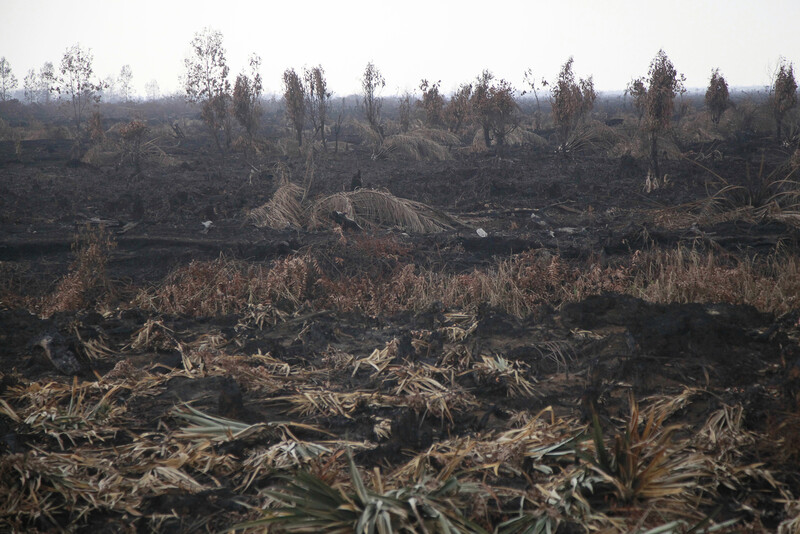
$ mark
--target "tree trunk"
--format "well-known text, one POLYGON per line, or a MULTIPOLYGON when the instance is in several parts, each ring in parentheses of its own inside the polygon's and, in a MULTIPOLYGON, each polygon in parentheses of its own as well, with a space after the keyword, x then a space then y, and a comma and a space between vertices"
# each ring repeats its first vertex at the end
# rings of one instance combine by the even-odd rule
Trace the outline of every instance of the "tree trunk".
POLYGON ((221 156, 224 161, 225 151, 223 145, 220 140, 218 128, 217 129, 215 125, 207 123, 208 128, 215 145, 221 156))
POLYGON ((650 137, 650 170, 653 178, 657 179, 661 178, 660 173, 658 158, 658 136, 656 132, 651 132, 650 137))
POLYGON ((499 132, 495 132, 496 145, 495 154, 499 157, 503 157, 504 153, 505 139, 505 132, 499 132))
POLYGON ((482 125, 484 138, 485 145, 487 149, 490 148, 491 144, 491 140, 489 132, 489 127, 486 125, 482 125))
POLYGON ((302 145, 302 129, 300 128, 296 128, 296 137, 298 142, 298 146, 301 147, 302 145))

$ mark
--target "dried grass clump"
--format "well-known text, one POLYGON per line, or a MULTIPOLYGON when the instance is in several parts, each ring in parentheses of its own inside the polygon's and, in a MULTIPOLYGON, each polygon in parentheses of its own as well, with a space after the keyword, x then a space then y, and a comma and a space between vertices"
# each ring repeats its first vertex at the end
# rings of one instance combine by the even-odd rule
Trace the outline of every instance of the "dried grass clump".
POLYGON ((800 290, 800 263, 797 258, 775 256, 761 262, 755 260, 722 258, 712 253, 703 253, 682 248, 670 251, 655 251, 643 257, 636 269, 628 292, 652 302, 666 303, 719 302, 751 305, 762 311, 778 313, 784 313, 796 307, 800 290))
MULTIPOLYGON (((649 141, 634 131, 623 131, 618 134, 618 135, 608 150, 609 157, 620 157, 624 155, 632 156, 637 159, 644 159, 649 157, 649 141)), ((659 138, 659 142, 658 146, 659 156, 666 160, 673 160, 680 159, 683 155, 680 149, 670 137, 659 138)))
POLYGON ((257 226, 283 230, 286 226, 305 227, 312 230, 330 226, 336 224, 331 217, 332 212, 343 213, 363 228, 372 227, 398 227, 405 231, 420 233, 432 233, 454 228, 458 223, 454 218, 422 203, 397 197, 385 191, 362 189, 351 192, 337 193, 303 205, 304 190, 295 184, 287 182, 280 186, 271 200, 266 204, 251 211, 248 218, 257 226))
POLYGON ((431 476, 419 477, 415 484, 406 486, 399 484, 389 476, 385 480, 377 466, 366 481, 355 464, 352 453, 348 449, 349 484, 337 482, 328 473, 316 473, 306 470, 282 478, 280 490, 267 492, 275 506, 267 511, 262 519, 234 526, 235 530, 263 529, 275 525, 287 532, 349 532, 386 534, 396 532, 487 533, 484 529, 464 514, 473 504, 479 485, 459 483, 455 478, 444 479, 431 476))
POLYGON ((500 262, 492 269, 485 271, 477 270, 465 275, 457 275, 452 285, 446 282, 441 285, 445 298, 444 302, 452 302, 455 308, 472 310, 482 303, 505 310, 512 314, 519 316, 527 315, 543 302, 561 302, 567 294, 565 290, 568 282, 573 278, 571 271, 558 257, 541 257, 533 250, 500 262))
POLYGON ((599 149, 610 150, 620 143, 624 137, 614 129, 599 121, 584 121, 571 130, 565 141, 558 147, 557 152, 564 154, 569 154, 582 152, 588 150, 595 150, 599 149))
MULTIPOLYGON (((448 148, 444 146, 421 131, 415 131, 410 133, 398 134, 386 138, 374 153, 373 158, 376 159, 390 155, 395 156, 400 156, 418 161, 426 160, 441 161, 452 159, 452 156, 448 148)), ((453 135, 442 131, 441 135, 453 135)), ((452 144, 454 145, 458 143, 457 137, 452 144)))
POLYGON ((416 274, 414 265, 407 265, 388 277, 378 278, 363 276, 346 277, 337 279, 326 278, 320 281, 324 290, 321 306, 348 312, 359 311, 371 316, 390 315, 405 310, 422 310, 435 299, 435 289, 431 287, 430 280, 423 274, 416 274))
POLYGON ((625 267, 604 267, 594 264, 584 270, 569 265, 556 256, 542 255, 537 251, 532 250, 499 262, 496 266, 485 271, 476 270, 470 273, 439 281, 440 301, 455 308, 472 310, 485 303, 520 317, 527 316, 544 303, 559 305, 567 301, 579 300, 587 296, 609 291, 624 291, 629 275, 625 267))
POLYGON ((796 307, 800 293, 800 264, 795 257, 775 256, 762 261, 726 259, 713 254, 680 248, 675 250, 659 251, 635 255, 630 262, 604 266, 594 263, 584 267, 567 265, 557 255, 548 259, 530 251, 500 262, 492 268, 459 275, 439 275, 427 272, 418 273, 414 288, 404 288, 397 295, 414 295, 411 304, 419 308, 437 301, 455 309, 473 310, 482 302, 524 318, 543 303, 556 304, 581 300, 589 296, 608 292, 625 293, 656 303, 713 303, 720 302, 751 305, 762 311, 784 313, 796 307))
POLYGON ((370 315, 391 314, 406 310, 423 311, 438 301, 449 308, 473 311, 486 304, 523 318, 543 304, 559 304, 566 301, 579 300, 589 295, 610 291, 624 292, 629 286, 631 275, 628 267, 601 267, 595 264, 584 270, 569 266, 556 256, 541 255, 536 251, 528 251, 498 263, 490 269, 455 275, 415 269, 414 265, 405 265, 384 277, 356 276, 322 280, 324 306, 347 311, 360 311, 370 315))
POLYGON ((527 317, 543 304, 555 305, 582 300, 589 296, 610 292, 628 294, 656 303, 727 303, 752 305, 761 311, 783 313, 796 307, 800 288, 800 263, 795 258, 778 256, 763 260, 734 260, 683 248, 635 255, 631 261, 612 265, 570 265, 557 256, 529 251, 498 262, 492 267, 461 274, 442 273, 419 268, 412 264, 406 250, 391 243, 369 241, 365 246, 376 247, 376 253, 391 261, 385 268, 367 272, 351 269, 352 274, 344 274, 340 265, 330 265, 309 255, 293 256, 275 262, 268 268, 222 258, 208 262, 195 262, 174 272, 160 286, 138 293, 136 305, 163 313, 203 316, 241 314, 245 320, 261 325, 303 309, 357 312, 370 316, 391 315, 405 311, 425 311, 437 302, 448 308, 472 312, 485 304, 519 317, 527 317))
POLYGON ((110 252, 116 247, 116 243, 109 232, 102 226, 93 227, 87 224, 75 237, 72 247, 75 258, 70 266, 69 271, 58 283, 55 290, 32 306, 43 316, 49 318, 54 312, 77 310, 94 305, 100 297, 110 289, 110 282, 106 273, 106 267, 110 252))
POLYGON ((684 142, 691 143, 708 143, 725 139, 718 131, 711 122, 709 113, 702 112, 693 114, 680 122, 675 129, 675 135, 684 142))
POLYGON ((680 425, 666 426, 665 421, 671 412, 656 404, 640 416, 638 404, 631 398, 631 413, 622 432, 616 434, 611 444, 607 445, 597 415, 593 416, 593 451, 580 451, 577 456, 585 462, 588 472, 598 475, 597 480, 591 485, 599 487, 591 493, 600 494, 608 493, 609 497, 620 503, 631 503, 639 501, 661 501, 661 510, 665 511, 671 509, 676 512, 690 511, 689 503, 697 500, 699 480, 708 474, 703 457, 690 449, 688 442, 674 439, 675 434, 682 429, 680 425))
POLYGON ((461 145, 461 140, 457 135, 445 129, 433 128, 418 128, 411 130, 412 134, 424 137, 434 141, 439 144, 448 147, 452 147, 461 145))
POLYGON ((47 525, 48 529, 69 531, 84 523, 89 512, 99 509, 123 513, 127 510, 134 510, 141 502, 129 480, 123 480, 115 466, 115 459, 108 455, 81 455, 74 453, 47 453, 37 449, 23 454, 7 454, 0 457, 0 496, 0 527, 7 532, 38 532, 32 525, 47 525))
POLYGON ((172 273, 163 284, 151 290, 140 292, 136 299, 138 305, 161 313, 180 314, 197 317, 243 313, 255 308, 269 308, 292 313, 308 299, 313 299, 319 268, 314 259, 306 256, 293 256, 276 261, 270 268, 250 265, 221 257, 217 260, 204 262, 196 261, 172 273))
POLYGON ((792 165, 791 159, 784 165, 767 174, 765 170, 765 162, 763 156, 757 175, 752 175, 748 166, 745 170, 744 180, 739 183, 734 183, 697 162, 694 163, 711 174, 716 179, 714 185, 719 189, 702 203, 703 211, 700 215, 712 220, 716 217, 725 220, 749 220, 754 221, 777 220, 800 228, 800 183, 795 178, 798 168, 792 165))
POLYGON ((377 132, 366 122, 355 119, 351 119, 346 125, 347 128, 353 130, 367 142, 375 146, 379 146, 382 140, 380 134, 377 132))
POLYGON ((264 205, 249 212, 247 217, 256 227, 266 227, 276 229, 284 229, 288 226, 299 226, 303 219, 303 210, 301 206, 303 191, 301 187, 288 181, 278 187, 272 198, 264 205))
POLYGON ((522 146, 524 145, 531 146, 538 149, 545 148, 549 145, 548 141, 540 135, 530 130, 520 127, 507 134, 504 140, 504 143, 511 146, 522 146))
POLYGON ((319 200, 308 209, 308 228, 313 229, 330 225, 330 214, 334 211, 344 213, 363 227, 398 227, 404 230, 419 233, 433 233, 455 228, 456 221, 451 217, 422 203, 397 197, 385 191, 361 189, 356 191, 337 193, 319 200))

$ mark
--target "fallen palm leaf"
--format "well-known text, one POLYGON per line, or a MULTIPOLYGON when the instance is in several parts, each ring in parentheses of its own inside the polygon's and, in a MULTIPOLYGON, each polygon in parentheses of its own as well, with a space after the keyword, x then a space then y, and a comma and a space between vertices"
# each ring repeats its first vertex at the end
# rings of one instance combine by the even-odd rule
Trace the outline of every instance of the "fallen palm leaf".
POLYGON ((258 227, 267 227, 275 229, 283 229, 289 226, 302 226, 301 222, 304 218, 301 202, 304 193, 301 187, 286 180, 276 191, 271 199, 264 205, 249 212, 247 217, 258 227))
POLYGON ((452 159, 452 155, 445 144, 454 145, 460 145, 460 141, 457 136, 444 131, 437 135, 435 130, 416 130, 406 134, 397 134, 386 138, 373 155, 373 159, 378 159, 396 154, 419 161, 424 160, 442 161, 452 159))
POLYGON ((271 200, 264 205, 251 211, 248 217, 256 226, 283 229, 288 225, 313 229, 332 226, 334 222, 331 218, 331 213, 339 212, 362 228, 371 228, 383 226, 398 227, 406 231, 421 233, 432 233, 450 229, 460 225, 455 218, 422 203, 397 197, 385 191, 362 189, 350 192, 337 193, 310 203, 301 204, 303 191, 299 186, 287 182, 279 188, 271 200))
POLYGON ((231 527, 231 531, 273 525, 279 525, 288 532, 319 532, 369 534, 391 534, 397 532, 436 532, 456 534, 486 534, 485 530, 465 517, 462 510, 466 508, 464 498, 470 489, 461 486, 454 478, 430 488, 423 481, 409 487, 388 489, 376 470, 375 489, 368 488, 357 468, 351 454, 348 449, 349 474, 352 490, 347 490, 341 485, 328 483, 306 471, 300 471, 296 475, 284 477, 285 483, 279 491, 265 491, 280 507, 267 511, 265 518, 231 527))
POLYGON ((403 230, 419 233, 434 233, 453 228, 459 224, 454 218, 419 202, 397 197, 385 191, 362 189, 351 192, 342 192, 320 199, 308 208, 308 227, 312 229, 331 225, 330 214, 335 211, 344 214, 363 228, 376 227, 398 227, 403 230))
POLYGON ((374 370, 373 377, 383 372, 396 357, 397 353, 398 341, 397 339, 390 340, 383 349, 376 349, 371 353, 369 357, 359 359, 355 361, 354 369, 351 376, 355 376, 362 365, 370 365, 374 370))
POLYGON ((253 440, 265 438, 272 440, 281 440, 290 427, 298 428, 327 435, 331 434, 315 426, 292 422, 281 422, 259 423, 249 425, 233 420, 204 413, 186 404, 182 407, 174 407, 171 413, 174 416, 194 424, 183 428, 175 433, 175 437, 196 440, 210 440, 218 442, 224 442, 238 440, 253 440))
POLYGON ((475 364, 471 370, 466 372, 476 374, 480 382, 492 387, 503 387, 509 396, 534 396, 536 392, 533 384, 525 377, 527 366, 520 361, 510 361, 499 355, 493 357, 481 356, 482 361, 475 364))

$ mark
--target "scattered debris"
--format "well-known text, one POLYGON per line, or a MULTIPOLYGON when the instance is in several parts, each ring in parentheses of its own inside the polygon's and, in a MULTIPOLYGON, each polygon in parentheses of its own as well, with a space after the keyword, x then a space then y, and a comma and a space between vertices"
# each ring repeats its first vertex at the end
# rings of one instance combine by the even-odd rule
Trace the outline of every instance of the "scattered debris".
POLYGON ((57 371, 68 376, 74 376, 81 372, 82 367, 76 356, 63 337, 57 332, 43 334, 34 344, 34 345, 42 348, 48 360, 57 371))

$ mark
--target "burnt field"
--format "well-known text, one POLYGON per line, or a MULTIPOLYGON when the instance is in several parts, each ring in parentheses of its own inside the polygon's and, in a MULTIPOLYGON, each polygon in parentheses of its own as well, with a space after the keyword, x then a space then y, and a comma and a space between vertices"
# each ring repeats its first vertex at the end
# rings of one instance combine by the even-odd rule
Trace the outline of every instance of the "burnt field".
POLYGON ((239 143, 220 156, 195 119, 182 119, 178 130, 152 119, 134 157, 119 128, 127 121, 106 120, 98 137, 77 154, 72 141, 44 136, 0 142, 0 530, 35 532, 219 532, 232 527, 286 531, 344 531, 360 519, 406 532, 712 532, 797 532, 800 527, 800 346, 797 150, 760 130, 739 131, 732 110, 717 131, 700 111, 688 114, 661 143, 661 179, 649 181, 646 152, 633 114, 587 120, 568 144, 557 144, 553 132, 522 125, 500 150, 481 147, 482 139, 419 127, 378 140, 354 117, 345 121, 339 141, 293 143, 275 123, 257 143, 239 143))

